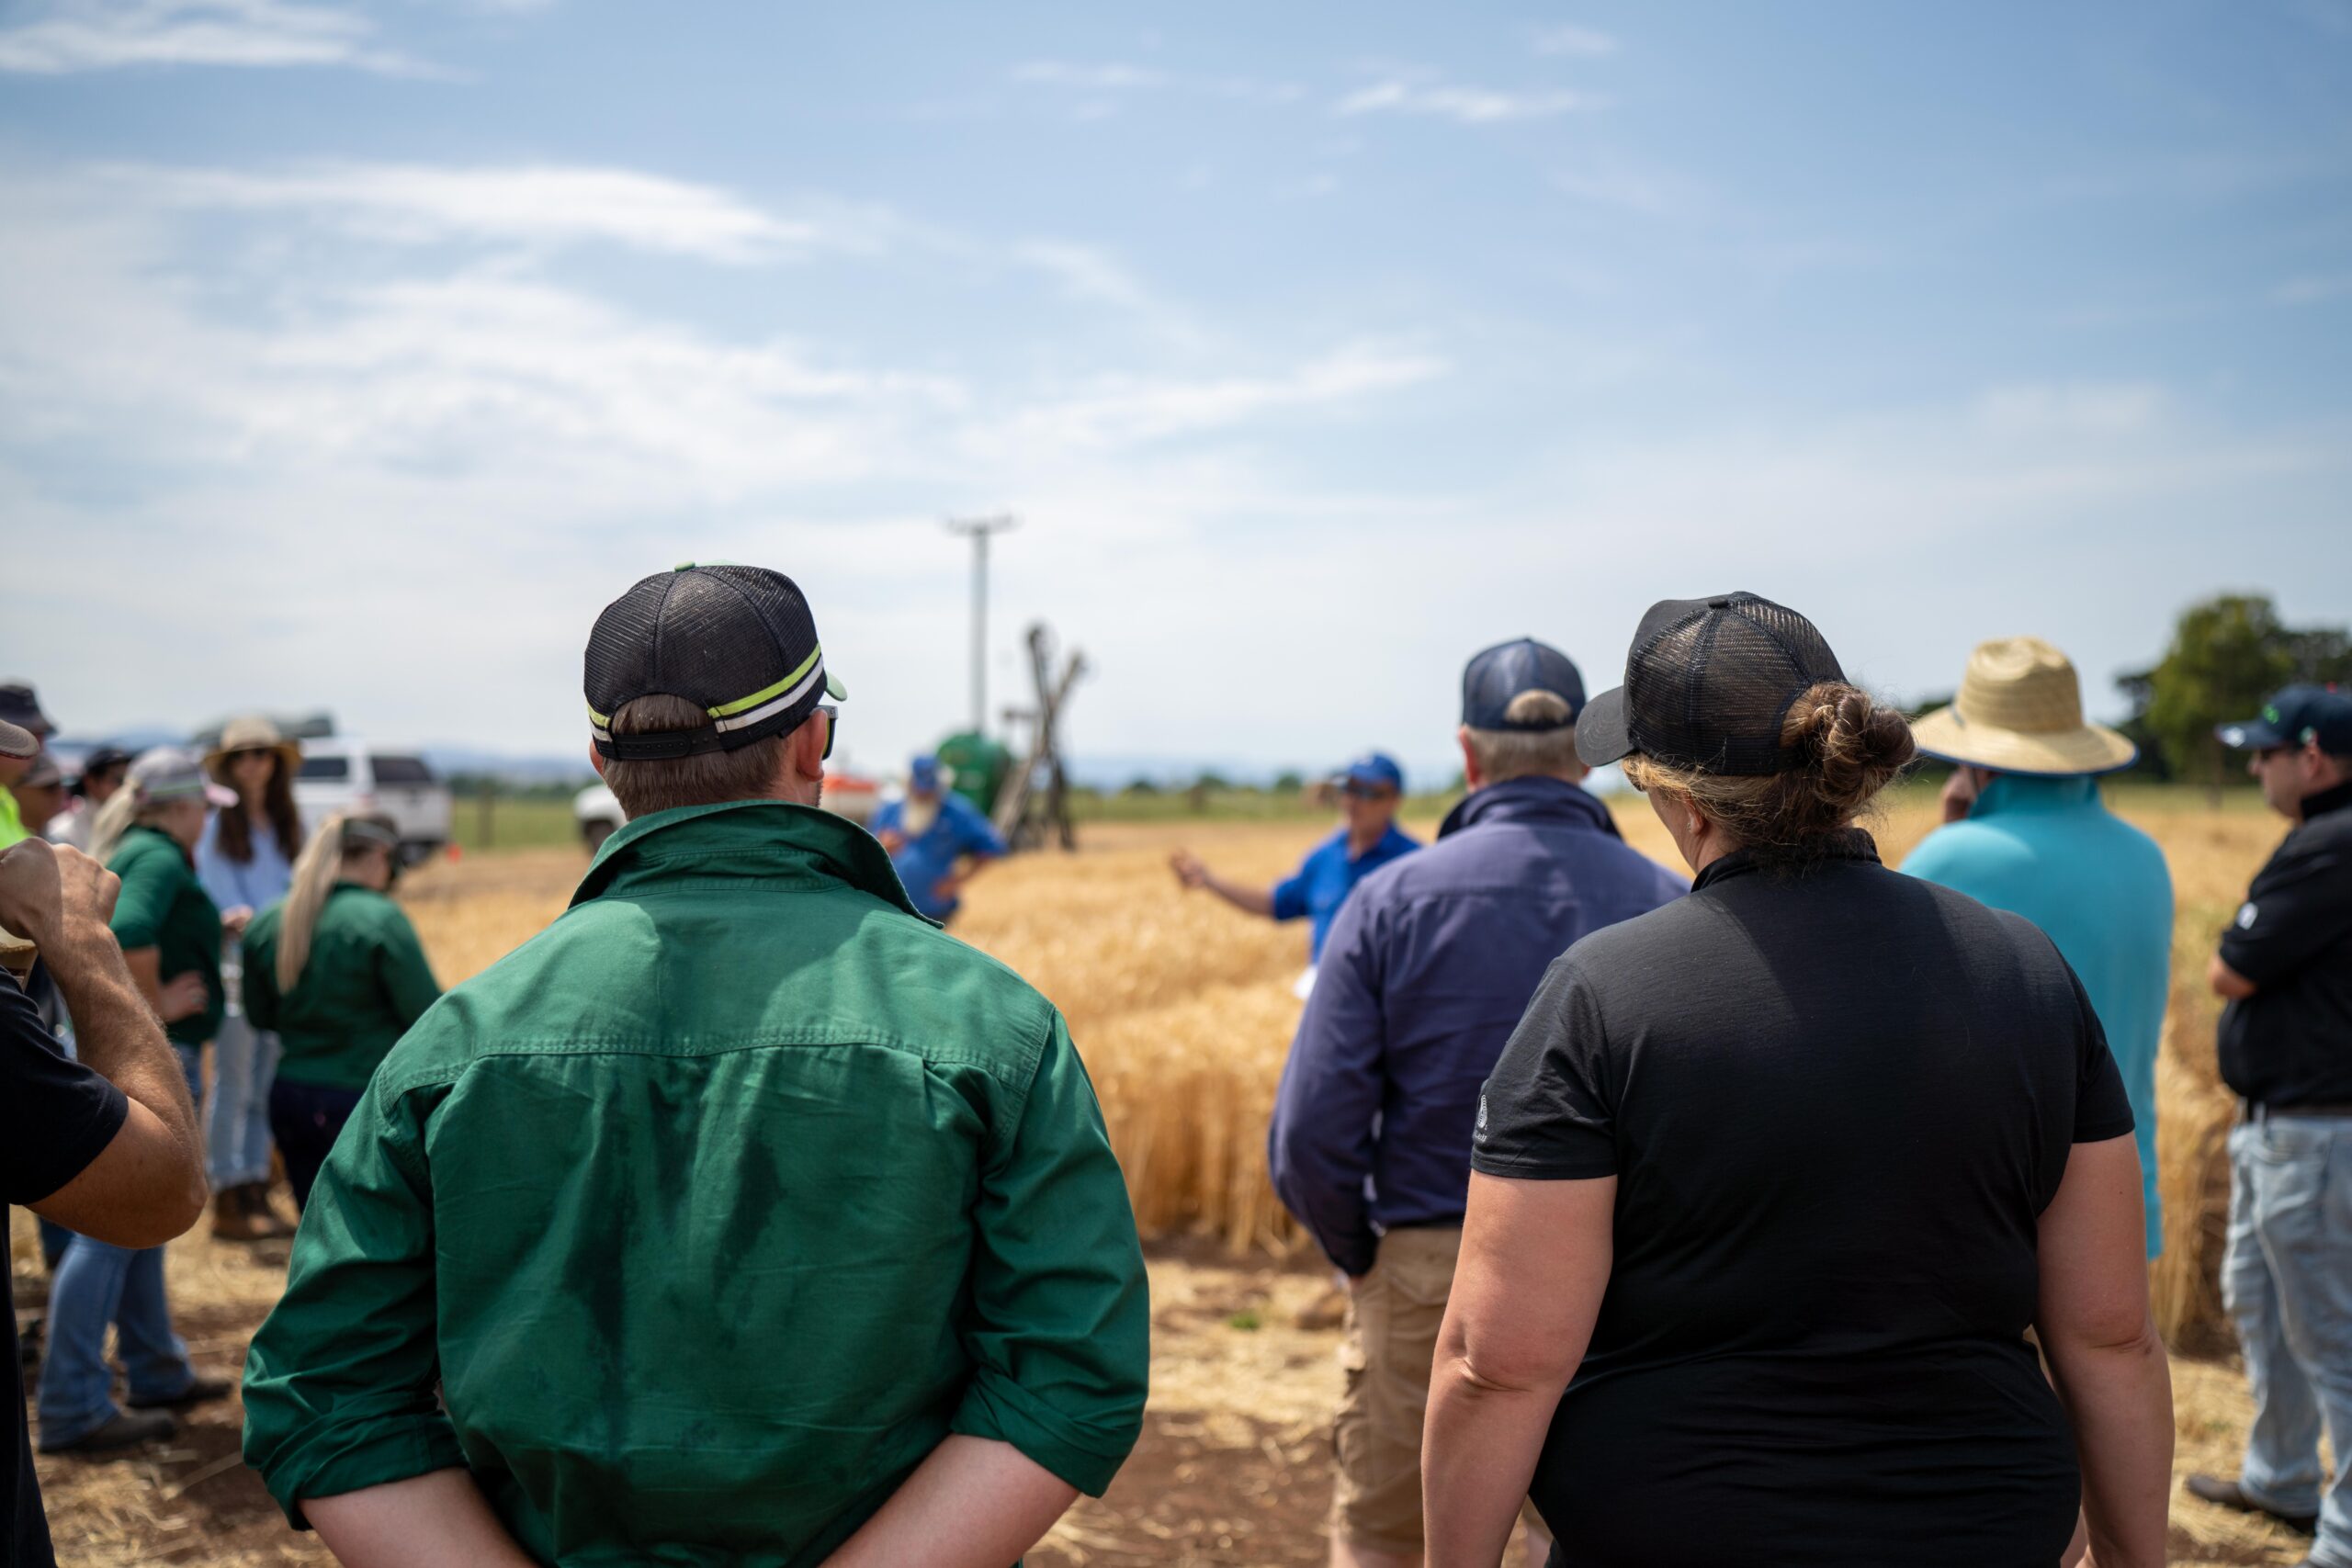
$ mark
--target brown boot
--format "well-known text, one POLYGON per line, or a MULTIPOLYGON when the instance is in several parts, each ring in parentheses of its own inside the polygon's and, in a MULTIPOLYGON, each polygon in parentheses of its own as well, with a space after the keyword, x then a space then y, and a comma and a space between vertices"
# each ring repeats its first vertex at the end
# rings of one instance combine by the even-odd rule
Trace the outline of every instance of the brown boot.
POLYGON ((233 1242, 252 1242, 264 1239, 272 1233, 258 1226, 243 1197, 243 1188, 225 1188, 215 1195, 212 1236, 217 1240, 233 1242))
POLYGON ((295 1234, 296 1224, 285 1219, 271 1201, 268 1183, 259 1182, 245 1185, 236 1190, 242 1195, 250 1219, 265 1236, 286 1237, 295 1234))

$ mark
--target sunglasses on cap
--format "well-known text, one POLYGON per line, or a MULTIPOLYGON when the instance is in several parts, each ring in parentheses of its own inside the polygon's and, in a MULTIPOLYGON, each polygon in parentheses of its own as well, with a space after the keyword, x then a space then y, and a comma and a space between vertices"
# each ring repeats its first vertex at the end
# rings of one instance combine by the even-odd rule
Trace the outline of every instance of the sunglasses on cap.
POLYGON ((1392 786, 1351 781, 1342 785, 1342 794, 1351 798, 1379 801, 1396 798, 1397 793, 1392 786))

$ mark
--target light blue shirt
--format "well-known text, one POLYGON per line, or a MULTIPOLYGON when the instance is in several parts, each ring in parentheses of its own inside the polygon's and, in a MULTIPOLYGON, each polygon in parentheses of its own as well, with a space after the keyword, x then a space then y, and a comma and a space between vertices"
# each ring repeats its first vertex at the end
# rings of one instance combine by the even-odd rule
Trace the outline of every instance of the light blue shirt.
POLYGON ((219 810, 208 817, 195 853, 195 869, 201 886, 221 911, 243 906, 257 912, 285 897, 290 886, 293 867, 282 852, 276 832, 264 824, 251 835, 252 859, 242 863, 229 857, 219 845, 219 810))
POLYGON ((2079 977, 2101 1023, 2131 1101, 2143 1170, 2148 1258, 2162 1251, 2161 1207, 2157 1186, 2154 1070, 2168 994, 2174 914, 2172 886, 2163 853, 2152 839, 2107 811, 2091 775, 2041 776, 2004 773, 1988 782, 1967 819, 1936 829, 1913 852, 1901 869, 2029 919, 2047 934, 2079 977))

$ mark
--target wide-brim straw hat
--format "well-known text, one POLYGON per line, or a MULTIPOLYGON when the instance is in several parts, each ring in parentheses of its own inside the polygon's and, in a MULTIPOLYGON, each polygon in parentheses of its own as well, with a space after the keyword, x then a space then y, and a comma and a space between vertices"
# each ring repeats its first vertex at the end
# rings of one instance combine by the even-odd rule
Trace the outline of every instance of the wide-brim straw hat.
POLYGON ((1913 732, 1919 751, 1945 761, 2017 773, 2063 775, 2107 773, 2128 766, 2138 755, 2135 744, 2114 729, 2084 719, 2076 669, 2064 652, 2038 637, 2023 637, 1985 641, 1973 651, 1955 702, 1914 722, 1913 732))
POLYGON ((204 770, 223 784, 230 783, 226 772, 228 755, 235 751, 262 749, 276 750, 280 755, 288 779, 299 768, 302 757, 299 741, 283 736, 273 722, 264 716, 247 716, 229 720, 216 743, 204 757, 204 770))

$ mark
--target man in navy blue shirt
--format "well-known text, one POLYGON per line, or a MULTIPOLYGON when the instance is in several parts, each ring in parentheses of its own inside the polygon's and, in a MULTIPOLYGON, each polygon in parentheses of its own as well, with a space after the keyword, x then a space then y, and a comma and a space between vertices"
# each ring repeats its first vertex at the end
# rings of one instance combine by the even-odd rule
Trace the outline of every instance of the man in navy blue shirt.
POLYGON ((1422 1552, 1419 1453, 1430 1369, 1458 1252, 1479 1091, 1551 962, 1586 933, 1651 910, 1687 891, 1687 883, 1623 843, 1606 807, 1578 786, 1588 770, 1575 753, 1575 723, 1585 695, 1575 664, 1549 646, 1524 638, 1480 652, 1465 669, 1460 740, 1470 791, 1429 848, 1363 879, 1339 912, 1283 1073, 1269 1134, 1275 1190, 1350 1280, 1346 1389, 1335 1432, 1339 1475, 1331 1533, 1336 1568, 1419 1563, 1422 1552))
POLYGON ((1294 874, 1267 890, 1238 884, 1216 875, 1187 851, 1178 850, 1170 863, 1185 889, 1204 888, 1238 908, 1281 921, 1306 918, 1311 920, 1310 964, 1319 963, 1331 927, 1351 889, 1370 873, 1420 847, 1419 841, 1396 828, 1394 821, 1404 792, 1401 768, 1386 755, 1373 751, 1350 763, 1339 780, 1346 822, 1310 851, 1294 874))

